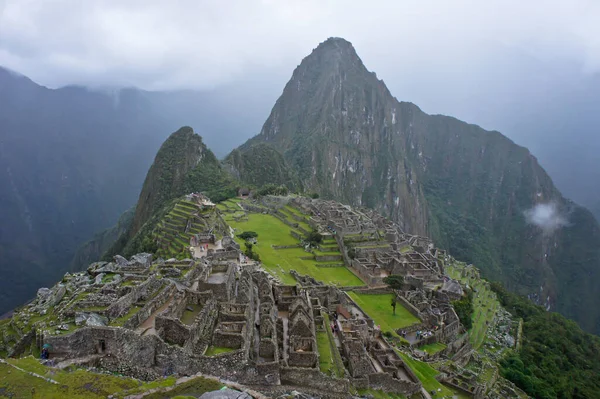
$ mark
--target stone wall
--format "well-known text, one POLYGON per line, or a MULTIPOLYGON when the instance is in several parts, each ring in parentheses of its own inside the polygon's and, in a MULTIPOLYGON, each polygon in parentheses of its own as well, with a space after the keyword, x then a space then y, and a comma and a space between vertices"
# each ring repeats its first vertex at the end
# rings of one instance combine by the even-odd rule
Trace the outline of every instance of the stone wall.
POLYGON ((190 337, 190 331, 188 327, 184 325, 179 320, 165 317, 157 316, 155 319, 155 328, 161 338, 168 343, 183 346, 190 337))
POLYGON ((202 309, 196 318, 190 329, 190 334, 188 342, 184 345, 187 350, 193 353, 204 353, 204 351, 209 344, 212 336, 218 315, 218 303, 213 299, 208 299, 204 304, 202 309))
POLYGON ((153 299, 149 302, 140 310, 128 320, 127 320, 123 326, 130 329, 135 329, 143 322, 153 313, 165 304, 169 299, 175 293, 176 289, 174 283, 169 286, 162 291, 153 299))
POLYGON ((314 259, 318 262, 340 261, 342 260, 342 255, 316 255, 314 259))
POLYGON ((347 393, 350 385, 348 379, 340 379, 329 377, 317 370, 289 367, 282 367, 280 370, 281 383, 299 386, 304 386, 337 393, 347 393))
POLYGON ((239 323, 219 323, 216 330, 214 332, 212 338, 212 345, 220 347, 224 347, 236 349, 241 349, 245 341, 244 337, 246 325, 244 321, 239 323))
POLYGON ((132 287, 130 293, 122 297, 112 305, 107 308, 105 314, 111 320, 119 317, 127 313, 130 309, 132 305, 141 299, 144 300, 146 299, 163 285, 163 282, 153 276, 140 285, 132 287))
POLYGON ((393 378, 393 376, 387 373, 375 373, 367 375, 370 387, 374 389, 382 390, 386 392, 398 393, 406 395, 411 395, 415 394, 421 390, 421 384, 399 379, 393 378))
POLYGON ((420 319, 422 319, 423 318, 419 310, 407 300, 404 296, 400 295, 399 294, 398 298, 401 304, 414 316, 420 319))

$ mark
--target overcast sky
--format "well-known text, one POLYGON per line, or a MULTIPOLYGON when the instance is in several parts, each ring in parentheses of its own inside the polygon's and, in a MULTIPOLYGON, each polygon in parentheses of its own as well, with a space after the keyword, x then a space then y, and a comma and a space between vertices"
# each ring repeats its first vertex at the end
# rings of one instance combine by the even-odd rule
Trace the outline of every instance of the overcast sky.
POLYGON ((414 102, 427 112, 448 114, 504 133, 520 144, 528 146, 564 187, 571 182, 568 174, 560 178, 560 163, 581 160, 581 169, 600 169, 595 155, 600 149, 600 117, 594 118, 600 104, 600 1, 446 0, 335 1, 317 0, 292 1, 108 0, 0 0, 0 64, 28 76, 38 83, 52 87, 74 84, 97 86, 134 86, 151 90, 180 89, 238 89, 242 99, 255 97, 264 118, 297 64, 316 46, 330 36, 339 36, 351 41, 367 67, 383 79, 397 99, 414 102))
POLYGON ((301 1, 97 0, 0 0, 0 64, 21 72, 46 85, 56 86, 74 83, 136 86, 148 89, 205 88, 244 78, 262 68, 281 68, 291 74, 291 69, 320 42, 331 36, 340 36, 352 41, 368 67, 383 76, 385 80, 422 79, 418 72, 424 65, 469 67, 473 58, 487 57, 490 49, 498 46, 509 48, 543 61, 566 60, 575 63, 582 73, 594 73, 600 68, 600 1, 560 1, 490 1, 347 1, 305 0, 301 1))

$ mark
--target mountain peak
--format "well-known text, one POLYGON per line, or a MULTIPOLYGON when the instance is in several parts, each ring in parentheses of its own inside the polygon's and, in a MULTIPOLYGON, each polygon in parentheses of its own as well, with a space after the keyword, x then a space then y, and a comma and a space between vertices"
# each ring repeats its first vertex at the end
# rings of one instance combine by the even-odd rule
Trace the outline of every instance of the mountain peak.
POLYGON ((315 48, 310 55, 304 58, 301 64, 312 63, 312 61, 317 61, 316 64, 321 67, 328 64, 331 66, 350 66, 358 63, 363 64, 351 42, 339 37, 330 37, 315 48))

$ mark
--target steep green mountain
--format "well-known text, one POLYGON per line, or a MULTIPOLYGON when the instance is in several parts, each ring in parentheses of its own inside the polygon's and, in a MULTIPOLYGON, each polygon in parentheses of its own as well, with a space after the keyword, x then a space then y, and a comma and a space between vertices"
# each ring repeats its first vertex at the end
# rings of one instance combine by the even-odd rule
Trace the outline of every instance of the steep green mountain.
POLYGON ((223 162, 228 166, 230 172, 241 182, 248 185, 256 187, 261 187, 267 184, 284 185, 293 191, 298 191, 301 187, 301 183, 296 173, 288 167, 283 157, 279 152, 269 145, 264 143, 258 143, 257 145, 251 146, 244 151, 236 150, 232 151, 223 162))
POLYGON ((349 42, 332 37, 318 46, 295 70, 259 134, 238 149, 242 154, 258 143, 267 143, 280 152, 286 161, 299 175, 307 190, 347 203, 371 207, 395 220, 408 231, 428 235, 458 258, 475 263, 489 278, 502 281, 513 291, 527 295, 538 303, 575 319, 588 331, 600 332, 600 309, 595 305, 600 297, 600 230, 596 221, 588 211, 563 198, 548 176, 528 150, 517 145, 503 135, 446 116, 426 114, 412 103, 399 102, 373 73, 368 71, 349 42))
POLYGON ((520 350, 510 354, 500 361, 502 375, 516 384, 532 397, 541 399, 566 398, 597 398, 600 394, 600 338, 581 330, 577 324, 556 313, 549 312, 525 299, 507 291, 496 283, 491 286, 496 292, 502 305, 515 316, 523 319, 522 342, 520 350))
POLYGON ((121 235, 107 252, 107 256, 119 253, 129 254, 139 252, 145 245, 149 245, 146 238, 153 233, 156 224, 176 206, 175 199, 187 194, 195 192, 203 192, 216 202, 236 195, 238 184, 220 163, 211 150, 207 148, 202 139, 191 127, 183 127, 170 135, 160 148, 148 172, 137 203, 132 221, 125 233, 121 235))

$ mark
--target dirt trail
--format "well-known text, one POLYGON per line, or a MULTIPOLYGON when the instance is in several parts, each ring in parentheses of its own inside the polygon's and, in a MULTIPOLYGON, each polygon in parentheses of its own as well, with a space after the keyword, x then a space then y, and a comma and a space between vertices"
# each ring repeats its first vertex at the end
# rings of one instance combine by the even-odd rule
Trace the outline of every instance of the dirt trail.
POLYGON ((156 316, 167 308, 170 304, 174 297, 175 296, 171 296, 161 307, 154 312, 138 327, 138 331, 143 331, 142 336, 148 335, 153 334, 151 335, 156 335, 156 331, 154 327, 154 324, 156 316))

